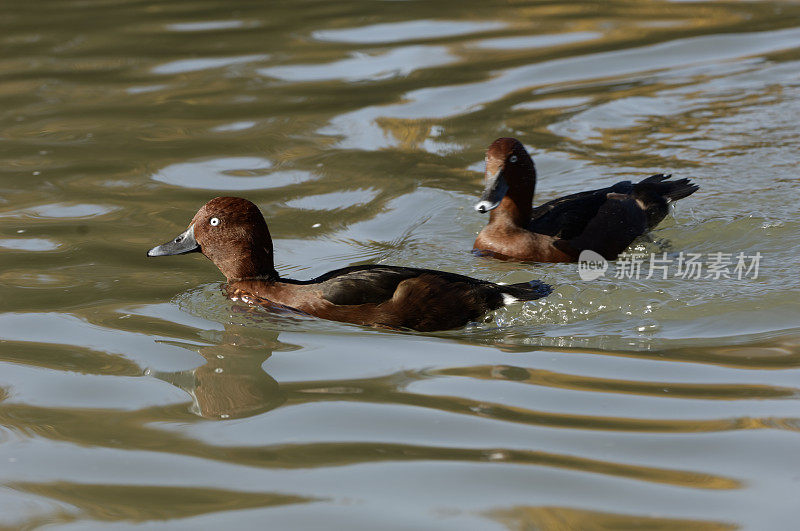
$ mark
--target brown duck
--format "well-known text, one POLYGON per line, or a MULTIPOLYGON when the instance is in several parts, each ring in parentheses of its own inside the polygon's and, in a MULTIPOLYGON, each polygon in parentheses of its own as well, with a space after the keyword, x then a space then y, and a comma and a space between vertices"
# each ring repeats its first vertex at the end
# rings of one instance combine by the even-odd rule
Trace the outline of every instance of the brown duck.
POLYGON ((335 270, 311 280, 303 281, 281 278, 274 267, 272 240, 264 218, 256 205, 245 199, 233 197, 218 197, 205 204, 196 214, 185 231, 172 240, 148 251, 148 257, 200 252, 215 264, 227 279, 225 290, 228 297, 270 308, 288 309, 330 320, 388 328, 433 331, 459 327, 477 319, 487 312, 518 300, 535 300, 550 293, 551 287, 538 281, 507 285, 501 285, 453 273, 424 269, 378 265, 362 265, 335 270))
POLYGON ((499 138, 489 146, 486 157, 485 189, 475 209, 482 213, 491 211, 489 222, 475 239, 474 248, 477 252, 501 259, 546 262, 575 262, 582 251, 591 250, 612 261, 639 236, 654 228, 667 215, 669 203, 690 195, 700 188, 688 179, 669 180, 670 175, 656 174, 635 184, 625 180, 606 188, 582 192, 558 198, 534 208, 532 203, 536 180, 535 166, 524 146, 514 138, 499 138))

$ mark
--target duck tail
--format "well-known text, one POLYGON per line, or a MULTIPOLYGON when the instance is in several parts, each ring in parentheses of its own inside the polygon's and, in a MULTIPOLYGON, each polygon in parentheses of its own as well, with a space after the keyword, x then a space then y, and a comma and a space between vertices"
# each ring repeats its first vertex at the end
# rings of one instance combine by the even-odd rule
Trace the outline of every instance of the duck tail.
POLYGON ((692 194, 700 188, 688 178, 683 178, 675 180, 667 180, 672 176, 665 174, 658 174, 649 177, 639 182, 636 186, 640 188, 647 188, 661 196, 669 202, 673 202, 686 197, 692 194))
POLYGON ((552 291, 552 287, 538 280, 530 280, 532 281, 506 285, 499 285, 500 289, 504 296, 504 302, 507 304, 516 300, 525 301, 535 300, 549 295, 552 291), (512 296, 513 300, 509 300, 504 295, 512 296))

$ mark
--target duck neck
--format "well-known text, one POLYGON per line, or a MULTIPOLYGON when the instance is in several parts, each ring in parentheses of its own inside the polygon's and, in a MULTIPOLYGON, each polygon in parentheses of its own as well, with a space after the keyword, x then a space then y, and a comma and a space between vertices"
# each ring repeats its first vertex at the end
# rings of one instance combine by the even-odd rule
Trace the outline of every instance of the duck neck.
POLYGON ((277 281, 279 276, 274 267, 271 240, 268 244, 243 247, 236 252, 227 254, 223 257, 214 261, 220 270, 225 276, 228 282, 233 282, 248 279, 255 279, 273 281, 277 281))
POLYGON ((535 173, 530 180, 522 186, 511 186, 501 201, 497 208, 490 212, 490 223, 495 223, 510 224, 523 227, 527 225, 531 218, 533 197, 535 185, 535 173))

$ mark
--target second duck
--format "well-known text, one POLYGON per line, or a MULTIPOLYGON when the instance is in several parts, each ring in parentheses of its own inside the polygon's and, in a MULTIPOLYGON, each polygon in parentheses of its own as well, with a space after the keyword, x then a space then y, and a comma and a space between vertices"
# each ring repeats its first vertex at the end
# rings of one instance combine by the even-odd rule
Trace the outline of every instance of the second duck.
POLYGON ((477 251, 500 259, 547 262, 575 262, 582 251, 591 250, 612 261, 639 236, 654 228, 667 215, 669 203, 689 196, 700 188, 688 179, 669 180, 670 175, 656 174, 634 184, 630 181, 622 181, 606 188, 582 192, 558 198, 534 208, 532 203, 536 180, 536 173, 533 161, 522 144, 514 138, 499 138, 490 145, 486 156, 485 189, 476 210, 482 213, 491 211, 489 223, 478 235, 473 247, 477 251))

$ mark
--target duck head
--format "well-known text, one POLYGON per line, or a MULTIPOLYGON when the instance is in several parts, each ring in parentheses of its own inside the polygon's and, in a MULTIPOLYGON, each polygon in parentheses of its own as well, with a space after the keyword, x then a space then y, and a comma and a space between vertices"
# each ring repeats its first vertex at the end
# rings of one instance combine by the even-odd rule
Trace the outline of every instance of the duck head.
POLYGON ((534 163, 523 145, 517 140, 513 138, 499 138, 492 143, 487 150, 485 172, 485 188, 480 200, 475 207, 478 212, 485 213, 493 210, 503 205, 501 209, 522 223, 526 223, 529 219, 536 180, 536 175, 534 163))
POLYGON ((246 199, 234 197, 217 197, 208 202, 197 212, 186 230, 171 240, 148 251, 147 255, 151 257, 201 252, 215 264, 229 282, 249 278, 278 278, 274 266, 272 240, 263 216, 257 206, 246 199))

